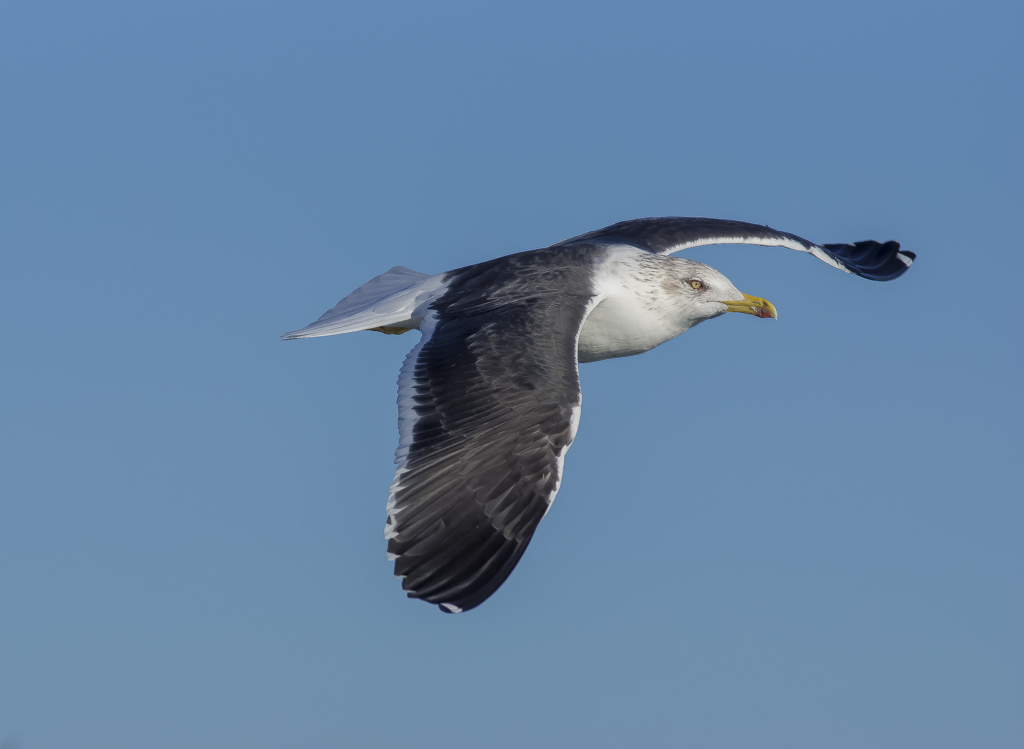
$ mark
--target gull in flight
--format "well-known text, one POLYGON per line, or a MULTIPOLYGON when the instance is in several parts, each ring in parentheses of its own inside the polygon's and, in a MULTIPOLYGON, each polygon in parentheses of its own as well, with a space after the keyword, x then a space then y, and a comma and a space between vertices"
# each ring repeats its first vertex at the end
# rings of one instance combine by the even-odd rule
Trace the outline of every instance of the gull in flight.
POLYGON ((840 270, 879 282, 899 278, 916 258, 893 241, 818 245, 792 234, 745 222, 703 218, 665 217, 625 221, 536 250, 511 255, 431 276, 398 266, 358 288, 308 327, 284 335, 289 340, 369 330, 397 335, 417 328, 422 336, 405 359, 398 379, 399 440, 385 526, 387 553, 408 596, 438 605, 443 612, 458 613, 478 606, 498 589, 518 562, 559 490, 565 456, 577 431, 582 403, 577 364, 643 353, 670 340, 699 323, 732 312, 777 319, 775 307, 766 300, 743 293, 715 268, 671 254, 708 244, 748 244, 781 247, 808 253, 840 270))

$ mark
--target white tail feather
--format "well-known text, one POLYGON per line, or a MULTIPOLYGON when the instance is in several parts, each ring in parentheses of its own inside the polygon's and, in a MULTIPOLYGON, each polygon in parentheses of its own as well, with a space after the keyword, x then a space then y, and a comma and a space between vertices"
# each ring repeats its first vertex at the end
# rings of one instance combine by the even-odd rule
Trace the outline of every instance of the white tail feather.
POLYGON ((334 335, 382 327, 391 327, 411 329, 417 328, 429 302, 436 296, 443 283, 443 274, 433 275, 418 272, 401 266, 397 266, 363 285, 344 298, 333 308, 321 316, 318 320, 302 329, 286 333, 283 340, 334 335))

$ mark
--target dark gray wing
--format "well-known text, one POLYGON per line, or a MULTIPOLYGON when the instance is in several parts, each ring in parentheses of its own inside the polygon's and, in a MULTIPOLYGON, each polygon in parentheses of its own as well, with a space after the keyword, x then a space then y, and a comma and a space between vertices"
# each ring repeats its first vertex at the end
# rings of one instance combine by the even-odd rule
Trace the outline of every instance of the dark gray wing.
POLYGON ((579 331, 592 303, 591 250, 575 247, 521 253, 450 272, 445 278, 446 290, 431 304, 422 324, 423 338, 407 357, 399 379, 400 440, 385 532, 389 555, 408 595, 436 604, 449 613, 467 610, 480 604, 500 586, 515 567, 559 489, 563 458, 575 434, 581 404, 576 355, 579 331))
POLYGON ((914 253, 900 250, 899 242, 891 241, 881 243, 873 240, 844 244, 830 244, 818 245, 792 234, 775 230, 769 227, 740 221, 706 218, 664 217, 628 220, 566 240, 554 246, 565 246, 581 243, 595 242, 628 244, 656 254, 670 254, 698 246, 713 244, 753 244, 767 246, 779 246, 812 254, 832 266, 871 280, 884 281, 896 279, 906 271, 916 258, 914 253))

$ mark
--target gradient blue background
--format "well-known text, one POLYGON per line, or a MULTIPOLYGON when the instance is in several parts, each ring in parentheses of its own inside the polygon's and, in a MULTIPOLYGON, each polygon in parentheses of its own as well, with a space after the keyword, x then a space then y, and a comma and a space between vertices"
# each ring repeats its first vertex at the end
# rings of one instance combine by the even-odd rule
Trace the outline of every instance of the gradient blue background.
POLYGON ((1024 7, 1019 2, 533 3, 54 3, 34 0, 0 8, 0 462, 0 745, 6 749, 346 747, 1018 747, 1024 744, 1024 555, 1021 298, 1024 144, 1024 7), (397 263, 431 273, 546 244, 629 217, 667 214, 727 217, 768 224, 822 242, 896 238, 920 260, 901 281, 880 285, 842 274, 807 256, 778 249, 716 246, 692 254, 780 308, 780 322, 735 315, 709 323, 644 356, 583 367, 583 420, 558 499, 512 578, 480 610, 454 617, 405 598, 385 559, 382 529, 396 435, 395 376, 414 338, 363 334, 283 344, 277 335, 308 323, 360 284, 397 263))

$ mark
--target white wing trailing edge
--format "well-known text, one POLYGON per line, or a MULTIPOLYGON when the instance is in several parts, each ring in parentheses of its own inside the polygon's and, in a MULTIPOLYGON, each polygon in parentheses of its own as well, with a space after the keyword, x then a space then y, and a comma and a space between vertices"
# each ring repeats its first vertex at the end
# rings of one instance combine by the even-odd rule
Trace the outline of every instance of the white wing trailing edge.
POLYGON ((384 327, 399 329, 391 332, 418 328, 427 306, 444 286, 444 274, 432 275, 418 272, 402 266, 397 266, 366 283, 347 296, 313 323, 301 329, 287 333, 281 337, 286 340, 334 335, 384 327))

